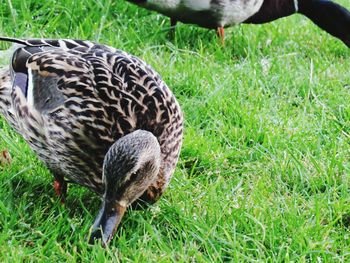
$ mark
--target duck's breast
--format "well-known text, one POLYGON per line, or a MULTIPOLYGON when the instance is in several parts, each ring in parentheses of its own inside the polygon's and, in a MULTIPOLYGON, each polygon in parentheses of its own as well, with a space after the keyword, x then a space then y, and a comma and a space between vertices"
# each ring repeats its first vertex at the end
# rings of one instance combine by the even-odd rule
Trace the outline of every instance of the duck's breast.
POLYGON ((239 24, 246 20, 257 12, 258 12, 261 7, 264 0, 212 0, 212 4, 213 8, 216 8, 221 11, 221 22, 223 27, 227 27, 233 25, 239 24))
POLYGON ((185 23, 196 24, 202 27, 208 28, 225 27, 238 24, 244 21, 256 13, 260 8, 264 0, 150 0, 142 6, 148 9, 153 10, 185 23))

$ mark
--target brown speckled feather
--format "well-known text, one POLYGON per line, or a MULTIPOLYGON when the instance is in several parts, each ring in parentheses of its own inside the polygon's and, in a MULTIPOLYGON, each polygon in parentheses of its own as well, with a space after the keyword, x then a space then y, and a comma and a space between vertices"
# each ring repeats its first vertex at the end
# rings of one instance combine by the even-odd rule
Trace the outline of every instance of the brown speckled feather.
POLYGON ((141 60, 120 50, 86 41, 76 40, 27 40, 21 42, 26 45, 18 49, 15 53, 11 67, 0 71, 0 110, 5 118, 25 139, 31 147, 46 164, 54 175, 63 176, 74 182, 87 187, 99 194, 103 194, 103 185, 101 180, 103 159, 110 146, 122 136, 138 129, 150 131, 158 139, 161 149, 162 162, 157 181, 150 187, 144 197, 152 201, 159 197, 169 182, 177 162, 182 140, 182 128, 183 122, 181 110, 173 94, 155 71, 141 60))

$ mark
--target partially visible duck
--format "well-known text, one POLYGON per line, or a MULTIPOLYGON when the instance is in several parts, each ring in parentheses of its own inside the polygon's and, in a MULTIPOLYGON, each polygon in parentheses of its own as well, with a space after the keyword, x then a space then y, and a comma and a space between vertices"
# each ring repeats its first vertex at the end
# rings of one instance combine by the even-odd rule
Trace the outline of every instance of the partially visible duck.
POLYGON ((350 48, 350 12, 345 8, 338 4, 328 0, 126 0, 145 8, 156 11, 171 18, 171 27, 175 26, 177 21, 185 23, 195 24, 205 28, 216 29, 222 42, 224 41, 224 28, 242 23, 262 24, 297 13, 305 15, 321 28, 344 42, 350 48))
POLYGON ((56 192, 60 195, 65 195, 67 181, 76 183, 90 189, 102 197, 102 207, 95 221, 90 241, 101 239, 105 245, 112 237, 127 207, 139 199, 151 203, 157 201, 167 186, 173 174, 178 158, 181 146, 183 121, 180 107, 171 91, 154 70, 138 58, 111 47, 80 40, 50 40, 38 39, 20 40, 0 37, 1 40, 19 43, 12 56, 10 66, 0 70, 0 111, 8 122, 28 143, 54 175, 56 192))

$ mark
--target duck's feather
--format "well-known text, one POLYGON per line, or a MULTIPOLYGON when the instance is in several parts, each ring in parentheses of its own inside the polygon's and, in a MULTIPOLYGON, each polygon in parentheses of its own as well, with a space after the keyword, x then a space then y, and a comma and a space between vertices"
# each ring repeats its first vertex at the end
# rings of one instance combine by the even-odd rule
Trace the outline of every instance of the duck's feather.
POLYGON ((101 170, 104 156, 111 145, 120 137, 137 129, 149 130, 157 137, 161 146, 163 158, 162 168, 157 182, 152 186, 156 195, 161 193, 168 183, 178 158, 182 134, 182 116, 179 106, 171 92, 157 73, 141 60, 122 51, 106 46, 79 40, 25 40, 20 43, 28 45, 17 50, 12 60, 11 81, 13 85, 12 91, 8 92, 9 84, 5 81, 0 82, 0 110, 8 117, 8 111, 11 107, 15 113, 14 125, 52 171, 62 175, 101 194, 103 190, 101 178, 101 170), (7 106, 9 99, 1 94, 11 94, 11 103, 7 106))

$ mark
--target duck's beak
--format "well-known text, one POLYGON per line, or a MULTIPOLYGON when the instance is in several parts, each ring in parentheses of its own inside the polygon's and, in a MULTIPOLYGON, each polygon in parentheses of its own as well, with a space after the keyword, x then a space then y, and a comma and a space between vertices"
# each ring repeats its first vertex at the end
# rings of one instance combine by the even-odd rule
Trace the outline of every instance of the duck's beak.
POLYGON ((92 228, 92 232, 89 241, 90 244, 94 244, 96 241, 101 240, 103 246, 106 246, 113 236, 125 212, 126 207, 114 202, 110 202, 104 201, 98 215, 92 228))

